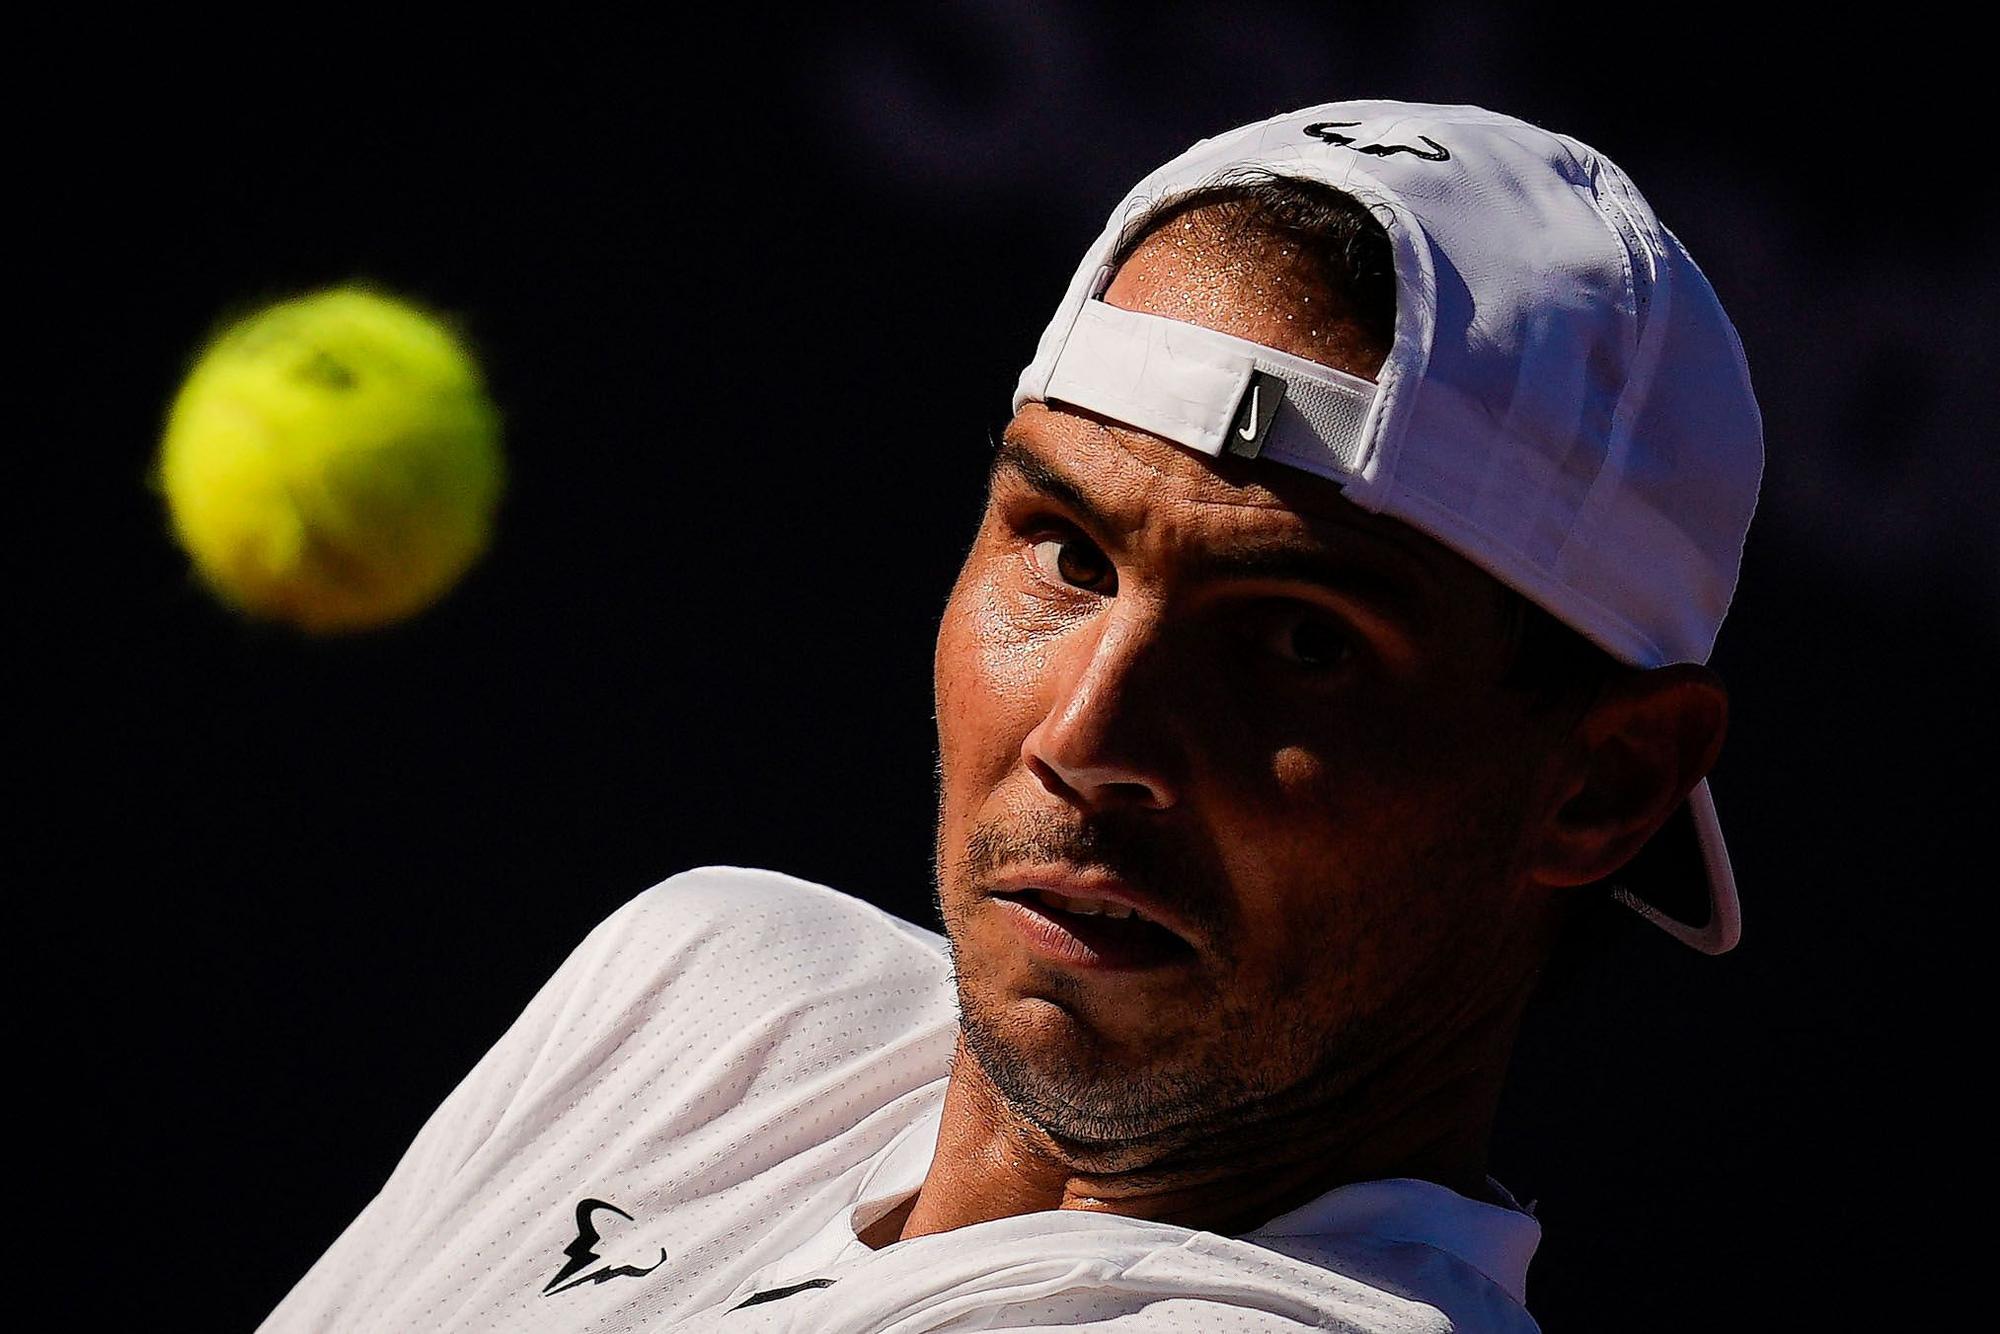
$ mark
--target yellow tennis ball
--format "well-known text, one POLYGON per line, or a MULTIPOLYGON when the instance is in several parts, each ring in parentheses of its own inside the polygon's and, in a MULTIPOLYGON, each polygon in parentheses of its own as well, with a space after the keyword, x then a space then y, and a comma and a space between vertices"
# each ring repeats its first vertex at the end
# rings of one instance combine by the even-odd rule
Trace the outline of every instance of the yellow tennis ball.
POLYGON ((408 304, 370 290, 345 286, 274 304, 228 327, 204 349, 170 408, 153 478, 166 499, 175 534, 205 582, 235 608, 319 634, 372 628, 408 617, 439 599, 486 549, 504 478, 498 418, 470 352, 438 319, 408 304))

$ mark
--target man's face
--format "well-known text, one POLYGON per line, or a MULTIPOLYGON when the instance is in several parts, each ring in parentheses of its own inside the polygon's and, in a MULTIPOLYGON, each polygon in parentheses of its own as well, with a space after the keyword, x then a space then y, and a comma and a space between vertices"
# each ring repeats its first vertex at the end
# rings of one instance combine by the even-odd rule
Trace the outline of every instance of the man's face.
MULTIPOLYGON (((1499 683, 1508 655, 1502 592, 1486 574, 1411 528, 1358 510, 1321 478, 1237 460, 1214 460, 1087 415, 1030 404, 1007 427, 982 523, 944 614, 935 661, 941 764, 938 895, 954 951, 966 1044, 1012 1107, 1045 1130, 1077 1144, 1172 1147, 1215 1124, 1294 1102, 1344 1096, 1388 1063, 1446 1059, 1454 1035, 1518 982, 1522 959, 1547 925, 1546 893, 1521 872, 1530 830, 1548 791, 1549 728, 1499 683)), ((1106 299, 1340 364, 1339 331, 1303 325, 1255 265, 1216 277, 1168 237, 1145 243, 1119 272, 1106 299)))

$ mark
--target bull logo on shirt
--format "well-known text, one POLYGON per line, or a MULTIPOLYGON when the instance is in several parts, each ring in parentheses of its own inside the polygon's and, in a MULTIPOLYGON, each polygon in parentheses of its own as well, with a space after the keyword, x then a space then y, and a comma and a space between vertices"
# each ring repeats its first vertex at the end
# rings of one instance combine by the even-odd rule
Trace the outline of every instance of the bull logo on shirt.
POLYGON ((569 1259, 544 1288, 543 1295, 548 1296, 588 1283, 595 1284, 619 1277, 643 1277, 659 1267, 666 1258, 666 1248, 660 1248, 657 1257, 645 1266, 611 1262, 619 1258, 618 1235, 623 1229, 613 1226, 612 1244, 604 1247, 612 1256, 601 1255, 598 1249, 607 1240, 592 1220, 598 1213, 608 1213, 632 1222, 632 1215, 608 1201, 588 1197, 577 1204, 575 1214, 577 1236, 563 1249, 569 1259), (591 1269, 592 1264, 602 1264, 601 1268, 591 1269))

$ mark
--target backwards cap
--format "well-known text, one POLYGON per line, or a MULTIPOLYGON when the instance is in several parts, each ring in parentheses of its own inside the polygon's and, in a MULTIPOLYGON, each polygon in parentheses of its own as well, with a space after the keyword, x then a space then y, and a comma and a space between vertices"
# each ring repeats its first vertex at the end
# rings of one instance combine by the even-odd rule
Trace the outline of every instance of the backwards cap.
MULTIPOLYGON (((1739 340, 1705 277, 1620 169, 1581 142, 1478 108, 1358 100, 1317 106, 1205 139, 1145 178, 1125 197, 1081 262, 1013 397, 1080 407, 1212 456, 1227 452, 1269 459, 1339 482, 1348 501, 1426 532, 1634 667, 1706 661, 1733 593, 1762 467, 1761 424, 1739 340), (1393 344, 1375 382, 1189 323, 1113 307, 1102 301, 1116 247, 1134 219, 1247 168, 1317 181, 1353 195, 1381 220, 1393 245, 1397 304, 1393 344)), ((1731 868, 1705 779, 1653 844, 1622 877, 1619 898, 1692 947, 1718 955, 1736 944, 1741 924, 1731 868), (1707 889, 1707 922, 1682 921, 1628 881, 1678 854, 1707 889)))

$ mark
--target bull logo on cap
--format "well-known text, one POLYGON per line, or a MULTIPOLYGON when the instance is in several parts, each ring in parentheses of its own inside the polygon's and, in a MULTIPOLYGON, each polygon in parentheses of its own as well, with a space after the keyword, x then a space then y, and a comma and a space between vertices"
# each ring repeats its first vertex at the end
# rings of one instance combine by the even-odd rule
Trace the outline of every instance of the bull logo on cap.
POLYGON ((1305 126, 1303 132, 1330 145, 1350 148, 1354 151, 1372 156, 1385 157, 1400 153, 1406 153, 1427 161, 1442 162, 1450 160, 1450 152, 1442 145, 1428 136, 1417 136, 1428 149, 1406 144, 1358 144, 1356 137, 1338 133, 1342 129, 1355 127, 1362 122, 1321 121, 1305 126))

